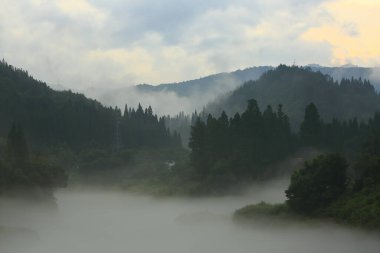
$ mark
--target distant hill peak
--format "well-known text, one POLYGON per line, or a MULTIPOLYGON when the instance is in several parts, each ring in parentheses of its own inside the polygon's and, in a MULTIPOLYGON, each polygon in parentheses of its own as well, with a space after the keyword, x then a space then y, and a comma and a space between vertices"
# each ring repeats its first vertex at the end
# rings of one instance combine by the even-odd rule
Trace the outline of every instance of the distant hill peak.
POLYGON ((346 65, 342 65, 341 68, 358 68, 359 66, 351 64, 344 64, 346 65))

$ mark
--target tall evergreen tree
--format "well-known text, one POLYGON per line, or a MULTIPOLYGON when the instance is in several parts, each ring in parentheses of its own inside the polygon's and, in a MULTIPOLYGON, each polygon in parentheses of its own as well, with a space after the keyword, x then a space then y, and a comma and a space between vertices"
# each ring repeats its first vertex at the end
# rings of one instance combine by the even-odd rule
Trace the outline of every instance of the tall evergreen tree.
POLYGON ((191 156, 191 162, 195 169, 198 175, 207 175, 209 169, 208 154, 205 152, 207 143, 206 142, 206 127, 204 123, 202 122, 200 118, 198 118, 195 123, 191 128, 191 135, 189 143, 189 147, 190 147, 192 151, 191 156))
POLYGON ((282 158, 294 150, 294 137, 291 132, 287 116, 280 111, 276 114, 269 105, 262 114, 255 100, 249 100, 246 111, 241 116, 237 113, 232 119, 228 119, 226 113, 222 113, 219 118, 215 118, 211 115, 208 116, 206 122, 202 122, 199 117, 192 129, 190 143, 192 165, 196 171, 200 171, 206 176, 212 178, 226 178, 226 176, 240 178, 256 178, 263 173, 262 169, 267 165, 282 158))
POLYGON ((314 103, 310 103, 305 109, 305 114, 303 122, 301 123, 300 132, 301 141, 306 145, 317 145, 320 143, 320 139, 322 130, 322 121, 321 121, 319 113, 316 106, 315 107, 314 103))

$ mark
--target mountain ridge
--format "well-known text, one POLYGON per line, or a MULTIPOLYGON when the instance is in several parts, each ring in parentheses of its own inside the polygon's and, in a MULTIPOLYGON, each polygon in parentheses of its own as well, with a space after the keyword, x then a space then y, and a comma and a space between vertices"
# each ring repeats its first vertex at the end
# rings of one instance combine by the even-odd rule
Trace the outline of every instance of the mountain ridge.
POLYGON ((366 120, 377 111, 380 111, 380 95, 369 81, 359 78, 344 78, 338 82, 330 76, 319 71, 314 71, 310 68, 280 65, 280 66, 263 74, 258 80, 247 82, 229 94, 216 101, 211 102, 206 108, 206 113, 219 114, 224 110, 232 117, 234 113, 243 111, 247 100, 252 99, 256 99, 261 109, 264 109, 267 105, 276 106, 282 103, 285 114, 287 113, 293 126, 297 127, 302 120, 304 114, 303 109, 309 103, 315 103, 320 110, 321 117, 325 120, 331 121, 335 118, 342 120, 346 120, 356 117, 360 120, 366 120))
MULTIPOLYGON (((233 91, 242 85, 246 82, 259 79, 261 75, 276 68, 271 66, 256 66, 230 72, 223 72, 203 77, 196 79, 179 82, 158 84, 160 85, 141 84, 112 90, 107 90, 95 88, 83 92, 88 96, 97 100, 108 106, 115 106, 122 107, 125 102, 135 107, 140 103, 145 106, 152 105, 162 115, 173 115, 181 111, 189 113, 202 110, 204 106, 221 96, 233 91), (176 104, 175 108, 168 103, 176 104)), ((352 67, 353 66, 327 67, 314 64, 310 64, 303 67, 308 68, 315 72, 320 72, 331 76, 335 81, 339 81, 343 78, 347 78, 364 79, 369 80, 376 90, 380 90, 380 68, 352 67)))

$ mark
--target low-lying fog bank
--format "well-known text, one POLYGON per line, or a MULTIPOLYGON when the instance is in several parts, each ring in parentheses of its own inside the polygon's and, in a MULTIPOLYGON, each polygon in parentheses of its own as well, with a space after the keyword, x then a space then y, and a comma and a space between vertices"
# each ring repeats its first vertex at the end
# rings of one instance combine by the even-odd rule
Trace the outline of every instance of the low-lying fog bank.
POLYGON ((380 245, 380 237, 376 234, 363 232, 330 225, 304 225, 278 226, 242 227, 233 222, 231 218, 234 210, 248 204, 263 200, 274 203, 284 201, 283 191, 288 183, 286 179, 251 188, 244 196, 236 196, 212 198, 166 198, 160 199, 123 193, 99 191, 61 191, 56 194, 57 207, 44 207, 27 204, 12 200, 0 199, 0 253, 85 253, 128 252, 139 253, 160 252, 164 253, 177 252, 185 253, 189 252, 229 252, 264 252, 273 253, 277 252, 294 253, 332 252, 337 253, 378 252, 380 245), (13 228, 13 233, 8 232, 13 228))

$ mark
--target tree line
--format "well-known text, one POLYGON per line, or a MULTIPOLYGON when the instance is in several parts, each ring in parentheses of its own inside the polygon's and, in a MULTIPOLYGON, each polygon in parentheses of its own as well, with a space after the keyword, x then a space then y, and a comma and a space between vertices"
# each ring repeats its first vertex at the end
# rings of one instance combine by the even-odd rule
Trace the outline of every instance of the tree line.
POLYGON ((256 101, 251 98, 246 109, 242 114, 236 113, 234 117, 229 118, 224 111, 218 119, 210 114, 205 121, 199 117, 191 128, 191 135, 189 145, 191 149, 190 160, 194 173, 204 180, 211 179, 222 182, 243 179, 258 179, 268 173, 267 166, 287 157, 300 147, 314 147, 327 152, 339 152, 353 159, 357 157, 362 146, 365 142, 376 137, 380 137, 380 114, 376 113, 366 121, 359 122, 356 118, 345 121, 334 119, 330 122, 324 122, 321 118, 315 104, 311 103, 305 108, 304 118, 297 133, 293 132, 290 125, 288 116, 284 113, 281 104, 275 111, 269 105, 262 113, 256 101))
POLYGON ((246 107, 246 101, 252 98, 256 100, 262 109, 269 104, 273 105, 282 104, 284 108, 284 112, 288 115, 292 128, 297 131, 303 119, 305 107, 312 102, 317 106, 321 115, 323 120, 330 122, 335 118, 339 120, 347 120, 357 117, 359 121, 365 121, 377 111, 380 111, 380 96, 373 86, 368 80, 364 80, 360 78, 346 78, 339 80, 334 80, 331 76, 325 75, 319 72, 314 72, 310 68, 306 67, 279 65, 278 67, 265 73, 257 80, 247 82, 229 94, 209 104, 205 110, 214 115, 220 115, 223 109, 228 115, 232 116, 237 112, 242 113, 246 107))
POLYGON ((34 195, 32 197, 45 197, 45 194, 49 195, 52 194, 52 190, 59 187, 65 187, 67 183, 67 175, 64 169, 54 164, 46 157, 38 153, 34 153, 30 152, 22 127, 13 123, 6 140, 5 146, 1 147, 0 152, 0 194, 19 193, 34 195), (35 195, 36 191, 40 194, 35 195))
POLYGON ((329 153, 319 156, 313 160, 306 163, 302 169, 293 173, 289 187, 285 192, 287 199, 286 203, 292 211, 298 214, 315 217, 331 218, 339 222, 346 223, 353 225, 370 228, 380 228, 380 140, 378 136, 370 138, 362 148, 355 159, 349 163, 342 155, 335 153, 329 153))
POLYGON ((6 136, 14 121, 22 125, 25 133, 28 137, 31 146, 35 149, 48 150, 52 147, 63 146, 75 151, 91 148, 110 150, 115 150, 118 146, 128 148, 142 148, 151 147, 157 148, 180 147, 180 142, 178 134, 169 132, 165 124, 165 120, 154 115, 151 107, 144 109, 140 106, 136 109, 126 109, 123 115, 119 108, 106 107, 94 100, 86 98, 84 95, 75 93, 71 91, 54 91, 44 83, 33 78, 27 72, 9 65, 4 60, 0 62, 0 136, 6 136))
POLYGON ((224 111, 219 118, 215 118, 210 114, 204 123, 199 117, 191 129, 191 135, 189 145, 191 149, 191 163, 196 173, 203 178, 221 178, 234 180, 241 178, 256 178, 262 175, 264 166, 279 160, 293 152, 295 147, 295 138, 290 128, 288 117, 284 113, 280 104, 275 111, 269 105, 262 113, 254 99, 248 101, 247 109, 242 114, 236 113, 234 117, 229 119, 224 111))

